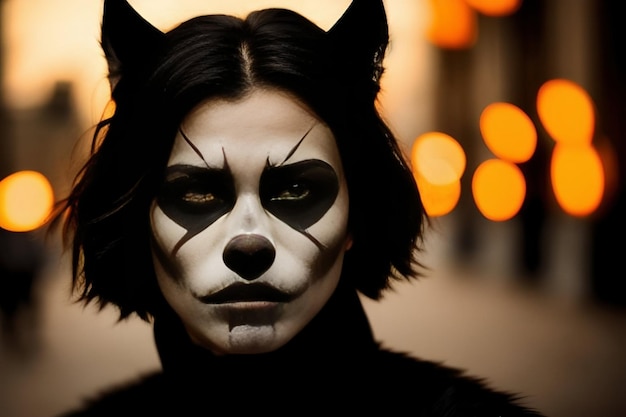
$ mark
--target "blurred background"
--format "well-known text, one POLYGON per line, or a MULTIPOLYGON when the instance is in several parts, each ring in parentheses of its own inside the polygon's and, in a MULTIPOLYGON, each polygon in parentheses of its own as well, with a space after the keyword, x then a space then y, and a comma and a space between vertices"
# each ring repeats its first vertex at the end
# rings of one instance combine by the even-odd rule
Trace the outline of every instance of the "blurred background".
MULTIPOLYGON (((390 347, 465 369, 488 380, 494 387, 522 393, 524 402, 552 417, 626 417, 626 300, 624 263, 626 152, 626 68, 622 14, 618 2, 607 0, 385 0, 392 37, 379 105, 411 160, 433 227, 427 231, 422 259, 431 271, 418 282, 399 284, 380 302, 363 299, 377 337, 390 347)), ((68 253, 63 251, 60 233, 55 229, 48 237, 42 224, 54 200, 63 198, 88 149, 92 127, 106 109, 109 91, 98 35, 103 0, 0 0, 0 417, 46 417, 77 405, 82 398, 159 366, 149 324, 133 319, 118 323, 116 310, 77 305, 73 301, 68 253)), ((130 0, 131 5, 162 31, 194 15, 212 13, 244 14, 253 9, 272 6, 293 8, 328 30, 347 7, 350 0, 130 0)))

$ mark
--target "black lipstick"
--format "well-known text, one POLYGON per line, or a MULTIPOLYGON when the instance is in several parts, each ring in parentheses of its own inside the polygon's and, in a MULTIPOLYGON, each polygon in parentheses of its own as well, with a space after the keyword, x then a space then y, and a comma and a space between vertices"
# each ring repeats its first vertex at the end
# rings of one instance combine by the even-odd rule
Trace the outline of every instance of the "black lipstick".
POLYGON ((291 301, 296 297, 292 294, 287 293, 267 284, 259 283, 235 283, 213 294, 197 297, 200 301, 206 304, 222 304, 242 302, 266 302, 283 303, 291 301))

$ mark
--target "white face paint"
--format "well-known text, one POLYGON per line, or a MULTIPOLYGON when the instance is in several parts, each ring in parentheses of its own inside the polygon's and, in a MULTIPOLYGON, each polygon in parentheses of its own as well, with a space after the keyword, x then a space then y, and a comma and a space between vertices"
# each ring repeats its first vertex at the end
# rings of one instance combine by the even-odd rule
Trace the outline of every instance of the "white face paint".
POLYGON ((177 136, 169 159, 166 177, 162 190, 152 205, 153 259, 159 285, 167 301, 180 317, 193 341, 217 354, 268 352, 281 347, 300 331, 320 310, 332 294, 339 280, 344 254, 351 242, 347 229, 348 199, 346 184, 338 151, 333 134, 308 108, 287 94, 272 90, 256 90, 239 101, 209 101, 198 106, 185 119, 177 136))

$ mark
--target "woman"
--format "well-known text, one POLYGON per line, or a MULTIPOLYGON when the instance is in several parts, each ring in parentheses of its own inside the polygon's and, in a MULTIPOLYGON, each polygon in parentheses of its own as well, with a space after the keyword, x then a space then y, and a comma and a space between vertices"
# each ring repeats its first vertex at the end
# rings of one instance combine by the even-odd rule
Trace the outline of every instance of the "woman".
POLYGON ((354 0, 339 21, 327 32, 293 11, 273 8, 252 13, 244 19, 222 15, 196 16, 164 34, 146 21, 124 0, 105 0, 101 42, 108 61, 115 114, 98 125, 92 153, 65 204, 67 234, 73 239, 74 283, 81 301, 118 306, 121 320, 133 314, 154 323, 155 340, 164 370, 99 395, 71 416, 162 412, 172 413, 265 411, 277 414, 328 411, 407 413, 422 416, 538 416, 515 402, 511 395, 493 390, 458 371, 382 348, 374 339, 357 292, 378 300, 394 279, 411 279, 420 276, 419 252, 423 227, 427 222, 413 175, 391 132, 377 112, 375 103, 389 34, 382 0, 354 0))

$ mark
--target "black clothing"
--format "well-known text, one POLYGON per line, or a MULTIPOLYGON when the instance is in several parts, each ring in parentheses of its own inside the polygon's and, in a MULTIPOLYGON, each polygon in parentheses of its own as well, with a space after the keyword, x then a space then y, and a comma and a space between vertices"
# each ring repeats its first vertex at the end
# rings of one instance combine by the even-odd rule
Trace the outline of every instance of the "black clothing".
POLYGON ((513 395, 491 389, 480 380, 466 376, 459 370, 387 350, 375 342, 367 318, 355 290, 340 286, 325 307, 305 329, 281 349, 266 354, 217 356, 191 343, 180 322, 173 313, 164 314, 155 319, 155 338, 164 371, 142 377, 135 382, 101 394, 79 411, 68 413, 61 417, 157 415, 203 415, 226 414, 239 415, 245 412, 259 412, 275 415, 310 415, 321 412, 330 414, 355 413, 433 417, 538 417, 542 415, 519 404, 513 395))

